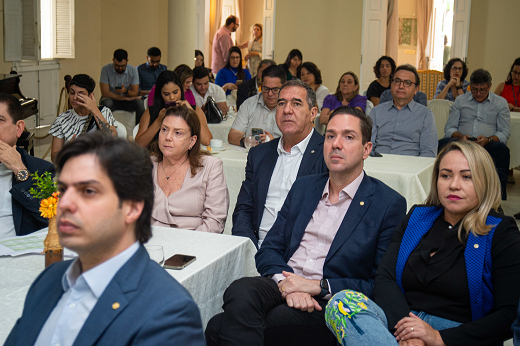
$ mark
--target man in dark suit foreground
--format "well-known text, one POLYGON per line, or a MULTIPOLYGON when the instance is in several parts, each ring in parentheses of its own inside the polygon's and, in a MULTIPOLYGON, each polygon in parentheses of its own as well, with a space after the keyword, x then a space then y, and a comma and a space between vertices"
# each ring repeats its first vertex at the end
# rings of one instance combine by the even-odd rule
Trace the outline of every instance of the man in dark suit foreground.
POLYGON ((41 216, 39 210, 40 199, 33 198, 29 191, 34 182, 30 175, 36 172, 41 175, 48 171, 54 178, 55 169, 52 163, 29 155, 24 149, 16 147, 17 140, 23 133, 25 126, 23 119, 23 110, 18 99, 10 94, 0 93, 0 192, 9 191, 10 197, 0 201, 3 206, 0 210, 0 239, 18 235, 26 235, 48 226, 48 220, 41 216))
POLYGON ((324 316, 326 301, 336 293, 345 289, 353 289, 372 297, 375 273, 394 231, 406 212, 406 202, 403 197, 380 181, 366 175, 363 170, 363 162, 372 150, 370 118, 360 111, 350 107, 340 107, 331 114, 325 135, 324 158, 330 173, 301 177, 294 183, 276 220, 256 256, 256 265, 261 277, 243 278, 233 282, 224 294, 224 312, 213 317, 208 324, 206 336, 207 345, 336 345, 335 339, 325 326, 324 316))
POLYGON ((196 305, 187 291, 161 267, 150 259, 143 245, 151 236, 150 220, 153 203, 152 165, 147 152, 135 144, 98 132, 87 134, 67 143, 57 156, 57 168, 61 173, 58 180, 60 198, 57 210, 57 225, 61 245, 78 252, 78 259, 62 262, 50 266, 39 275, 28 292, 22 316, 16 323, 7 340, 5 345, 161 345, 167 344, 184 345, 204 345, 200 315, 196 305))
MULTIPOLYGON (((316 102, 316 96, 314 90, 299 80, 294 80, 284 84, 277 96, 278 100, 276 104, 276 123, 282 134, 281 138, 275 139, 252 148, 249 153, 246 168, 246 176, 238 196, 236 206, 233 215, 233 223, 232 234, 240 236, 249 237, 258 248, 274 223, 288 193, 297 177, 327 172, 327 168, 323 159, 323 136, 313 129, 314 119, 317 113, 316 102)), ((271 92, 267 94, 271 97, 271 92)))

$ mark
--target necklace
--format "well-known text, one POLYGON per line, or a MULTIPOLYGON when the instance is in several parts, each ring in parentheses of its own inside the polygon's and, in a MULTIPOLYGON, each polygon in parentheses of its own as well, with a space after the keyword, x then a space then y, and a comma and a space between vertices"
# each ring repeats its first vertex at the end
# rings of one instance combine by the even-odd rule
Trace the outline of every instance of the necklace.
MULTIPOLYGON (((512 90, 515 103, 515 106, 518 107, 518 103, 517 96, 515 93, 514 85, 511 83, 512 90)), ((520 87, 519 85, 519 90, 518 94, 520 97, 520 87)))
POLYGON ((183 164, 187 161, 188 157, 183 161, 184 162, 180 164, 182 165, 177 166, 169 176, 166 173, 164 167, 164 163, 162 163, 162 166, 161 164, 164 173, 167 180, 169 180, 169 179, 173 174, 174 172, 175 174, 176 170, 182 166, 183 166, 183 164))

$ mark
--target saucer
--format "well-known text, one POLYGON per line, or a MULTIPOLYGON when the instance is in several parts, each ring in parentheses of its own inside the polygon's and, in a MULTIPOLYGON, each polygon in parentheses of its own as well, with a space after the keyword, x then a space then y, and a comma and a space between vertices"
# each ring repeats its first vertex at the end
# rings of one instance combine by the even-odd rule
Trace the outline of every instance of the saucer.
POLYGON ((207 150, 211 153, 218 153, 226 150, 226 148, 222 147, 218 148, 214 148, 214 147, 207 146, 206 149, 207 150))

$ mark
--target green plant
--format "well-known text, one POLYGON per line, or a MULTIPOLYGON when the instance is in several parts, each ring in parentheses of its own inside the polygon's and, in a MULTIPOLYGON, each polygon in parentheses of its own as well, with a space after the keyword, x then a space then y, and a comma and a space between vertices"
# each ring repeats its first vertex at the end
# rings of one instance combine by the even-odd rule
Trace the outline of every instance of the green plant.
POLYGON ((57 190, 57 184, 53 180, 51 174, 48 172, 43 173, 42 175, 38 175, 37 171, 32 174, 32 180, 36 180, 35 181, 36 190, 33 186, 29 189, 29 193, 36 198, 45 199, 53 195, 57 190))

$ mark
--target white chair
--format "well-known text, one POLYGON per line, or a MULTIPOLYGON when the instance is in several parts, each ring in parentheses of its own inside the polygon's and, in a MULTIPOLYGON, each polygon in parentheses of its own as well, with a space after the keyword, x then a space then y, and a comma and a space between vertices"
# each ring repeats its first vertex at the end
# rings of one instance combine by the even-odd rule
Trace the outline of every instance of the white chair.
POLYGON ((134 140, 138 132, 139 128, 139 124, 138 124, 134 127, 133 132, 133 134, 134 140))
POLYGON ((367 89, 366 89, 362 91, 362 96, 366 96, 367 94, 367 89))
POLYGON ((451 106, 453 102, 443 99, 436 99, 427 101, 427 107, 433 112, 435 119, 437 130, 438 135, 438 139, 443 139, 445 134, 444 131, 445 125, 449 116, 449 111, 451 106))
POLYGON ((136 119, 136 114, 135 112, 131 112, 120 110, 116 110, 112 112, 114 119, 122 124, 123 124, 126 129, 127 134, 131 133, 135 125, 136 119))
POLYGON ((116 120, 114 124, 115 127, 119 138, 123 138, 126 139, 127 137, 127 132, 125 127, 123 124, 116 120))
POLYGON ((144 106, 145 111, 148 107, 148 97, 149 97, 147 94, 143 101, 144 105, 144 106))
POLYGON ((367 99, 366 106, 365 114, 368 115, 369 115, 371 111, 374 107, 374 105, 371 101, 367 99))

